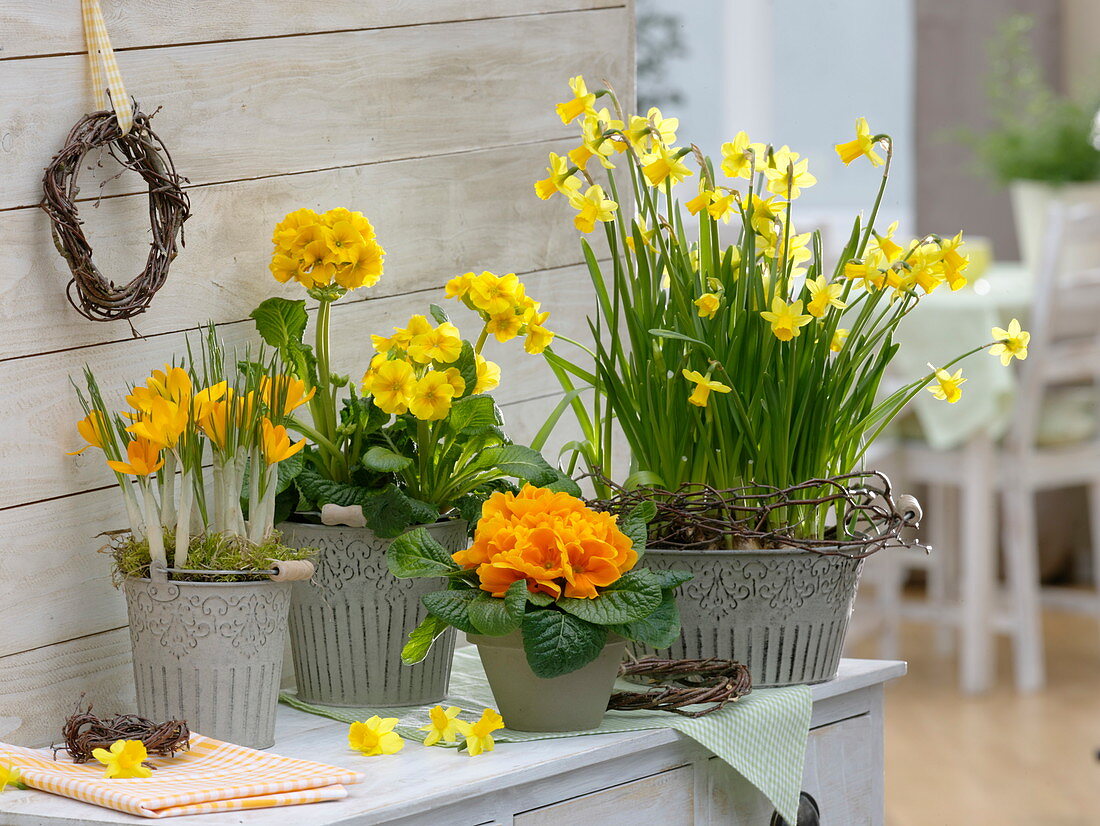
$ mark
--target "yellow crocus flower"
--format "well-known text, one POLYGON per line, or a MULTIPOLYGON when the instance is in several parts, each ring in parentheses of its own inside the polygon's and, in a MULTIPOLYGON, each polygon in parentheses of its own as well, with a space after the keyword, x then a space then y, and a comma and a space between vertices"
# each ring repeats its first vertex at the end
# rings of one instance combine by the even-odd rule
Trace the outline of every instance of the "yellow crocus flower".
POLYGON ((147 381, 147 386, 163 398, 177 403, 185 399, 189 399, 192 391, 192 383, 186 371, 180 367, 175 367, 165 364, 165 371, 154 370, 147 381))
POLYGON ((465 736, 465 745, 469 754, 475 756, 494 749, 495 745, 491 732, 505 727, 503 719, 497 711, 490 709, 485 709, 481 718, 473 724, 457 721, 460 732, 465 736))
POLYGON ((309 402, 316 392, 316 388, 311 388, 307 394, 305 390, 305 383, 297 377, 286 375, 279 375, 273 378, 267 376, 261 377, 260 388, 261 397, 268 408, 278 415, 286 416, 299 407, 309 402))
POLYGON ((682 160, 682 151, 662 144, 656 144, 653 152, 641 158, 644 176, 649 182, 651 186, 659 186, 667 180, 674 184, 678 184, 693 173, 682 160))
POLYGON ((1010 323, 1008 328, 993 327, 991 332, 997 343, 990 348, 990 354, 1000 357, 1003 366, 1007 366, 1013 358, 1025 360, 1028 354, 1028 345, 1030 341, 1030 333, 1022 329, 1018 320, 1014 318, 1010 323))
POLYGON ((937 384, 926 388, 937 400, 944 400, 951 404, 956 403, 960 399, 962 394, 961 385, 967 381, 962 375, 962 367, 952 375, 943 369, 933 368, 937 384))
POLYGON ((560 156, 551 152, 549 156, 548 177, 535 182, 534 186, 536 193, 540 199, 547 200, 558 192, 568 195, 573 191, 581 187, 581 182, 575 175, 577 167, 571 167, 569 158, 560 156))
POLYGON ((802 314, 803 302, 798 299, 788 306, 780 296, 773 297, 770 311, 761 312, 761 317, 770 323, 774 335, 781 341, 788 341, 800 335, 800 328, 811 322, 814 316, 802 314))
POLYGON ((93 409, 82 419, 77 424, 78 433, 83 437, 87 444, 75 451, 70 452, 65 455, 80 455, 90 447, 94 447, 102 450, 107 439, 109 424, 106 414, 102 411, 93 409))
POLYGON ((431 746, 441 741, 448 743, 453 743, 457 741, 458 736, 461 732, 461 721, 456 719, 460 711, 459 707, 452 706, 445 709, 438 705, 430 710, 429 715, 430 723, 418 729, 428 733, 423 742, 425 746, 431 746))
POLYGON ((719 382, 711 380, 708 376, 704 376, 697 371, 685 369, 682 372, 682 376, 696 385, 688 399, 689 403, 696 406, 706 408, 708 403, 711 392, 726 393, 731 392, 731 388, 719 382))
POLYGON ((614 214, 619 205, 613 200, 606 198, 604 191, 600 185, 593 185, 582 195, 575 193, 570 197, 570 203, 578 212, 574 219, 574 224, 579 231, 590 234, 594 229, 597 222, 611 222, 614 218, 614 214))
POLYGON ((117 740, 111 745, 110 750, 99 748, 93 749, 93 757, 107 767, 103 776, 108 779, 139 778, 149 778, 152 774, 152 769, 141 764, 148 759, 147 751, 143 742, 139 740, 117 740))
POLYGON ((366 756, 390 755, 400 752, 404 746, 404 740, 399 734, 393 731, 398 722, 398 718, 384 718, 374 715, 365 722, 356 721, 350 725, 348 735, 349 747, 366 756))
POLYGON ((174 448, 182 435, 188 428, 190 411, 189 404, 178 404, 157 396, 153 399, 149 410, 142 418, 126 429, 134 435, 168 449, 174 448))
POLYGON ((820 276, 815 279, 807 280, 806 285, 810 293, 811 298, 806 307, 807 312, 814 317, 821 318, 826 314, 829 305, 843 310, 847 305, 839 297, 844 291, 843 285, 838 283, 827 283, 826 276, 820 276))
POLYGON ((415 372, 412 365, 402 360, 388 360, 380 364, 364 377, 363 390, 372 396, 376 405, 385 412, 392 415, 403 415, 408 409, 408 404, 416 386, 415 372))
POLYGON ((164 460, 160 457, 161 447, 146 439, 138 438, 129 442, 127 446, 127 461, 107 460, 107 464, 114 470, 127 475, 148 476, 159 470, 164 464, 164 460))
POLYGON ((281 425, 273 425, 269 419, 265 418, 261 420, 261 451, 266 464, 271 465, 289 459, 304 448, 306 440, 302 439, 296 443, 292 443, 285 427, 281 425))
POLYGON ((408 406, 409 411, 417 418, 424 421, 433 421, 445 418, 451 409, 452 400, 455 395, 455 389, 445 374, 437 371, 430 371, 418 380, 410 396, 408 406))
POLYGON ((584 113, 595 114, 594 104, 596 99, 596 94, 588 92, 583 76, 579 75, 569 79, 568 84, 574 96, 570 100, 557 104, 556 111, 564 124, 568 124, 584 113))
POLYGON ((840 352, 849 336, 850 330, 845 328, 837 328, 834 332, 830 344, 830 350, 833 352, 840 352))
POLYGON ((486 359, 479 354, 475 355, 477 375, 477 381, 473 394, 481 394, 492 390, 499 385, 501 373, 500 367, 495 363, 486 359))
POLYGON ((450 322, 445 322, 427 332, 414 337, 408 345, 408 354, 415 361, 422 364, 426 364, 433 361, 446 364, 452 363, 458 359, 462 351, 463 343, 458 328, 450 322))
POLYGON ((719 296, 714 293, 707 292, 693 302, 698 311, 698 316, 713 319, 721 305, 721 300, 719 296))
POLYGON ((856 121, 856 139, 836 145, 835 150, 844 164, 848 165, 853 161, 862 156, 868 158, 873 166, 881 166, 886 162, 875 150, 875 141, 865 117, 859 117, 856 121))

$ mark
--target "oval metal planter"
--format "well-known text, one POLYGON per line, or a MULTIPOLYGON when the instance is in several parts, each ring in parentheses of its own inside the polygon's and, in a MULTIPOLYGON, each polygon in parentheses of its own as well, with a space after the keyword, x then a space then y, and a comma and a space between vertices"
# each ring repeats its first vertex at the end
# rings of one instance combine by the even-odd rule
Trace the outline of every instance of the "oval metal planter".
POLYGON ((826 682, 836 676, 864 561, 792 549, 772 550, 647 550, 641 564, 654 569, 677 569, 689 571, 695 577, 676 591, 682 626, 680 637, 670 648, 654 653, 675 658, 719 658, 736 660, 748 666, 755 688, 826 682))
POLYGON ((130 627, 139 715, 158 722, 173 719, 185 719, 192 731, 221 740, 255 748, 268 748, 274 744, 275 713, 279 693, 291 591, 291 583, 266 581, 225 583, 153 582, 147 579, 127 578, 124 583, 130 627))
MULTIPOLYGON (((337 706, 411 706, 437 702, 443 698, 448 686, 455 639, 454 630, 449 628, 435 643, 426 659, 413 667, 402 663, 400 655, 409 633, 428 615, 419 598, 445 586, 442 579, 396 579, 389 573, 385 557, 392 540, 379 537, 369 529, 286 522, 280 526, 283 544, 293 547, 314 547, 320 552, 313 558, 317 569, 311 581, 293 583, 289 623, 298 697, 306 702, 337 706)), ((448 551, 466 548, 467 522, 452 519, 426 528, 448 551)))

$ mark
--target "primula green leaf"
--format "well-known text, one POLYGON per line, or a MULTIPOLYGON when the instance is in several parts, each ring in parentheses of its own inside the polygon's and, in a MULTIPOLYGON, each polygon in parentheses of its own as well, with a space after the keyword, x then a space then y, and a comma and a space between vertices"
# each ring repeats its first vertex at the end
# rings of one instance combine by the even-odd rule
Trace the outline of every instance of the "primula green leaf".
POLYGON ((450 625, 466 633, 479 633, 477 628, 472 624, 469 614, 469 610, 473 601, 482 592, 466 589, 464 590, 447 590, 430 593, 421 597, 421 601, 431 614, 435 615, 450 625))
POLYGON ((468 434, 480 433, 488 429, 499 427, 503 422, 495 403, 491 397, 483 395, 464 397, 453 403, 449 414, 445 421, 446 426, 455 434, 463 433, 468 434))
POLYGON ((496 468, 506 475, 526 481, 538 486, 559 481, 560 475, 537 451, 525 446, 512 444, 500 446, 484 451, 478 461, 478 465, 487 468, 496 468))
POLYGON ((282 461, 278 465, 278 474, 276 488, 276 494, 281 493, 289 488, 297 476, 301 473, 305 466, 304 454, 300 451, 291 457, 282 461))
MULTIPOLYGON (((515 630, 519 625, 521 617, 517 617, 510 611, 505 599, 492 596, 486 592, 480 590, 469 603, 468 614, 471 623, 479 633, 492 636, 500 636, 515 630)), ((522 580, 518 584, 526 585, 522 580)))
POLYGON ((543 607, 548 606, 554 603, 555 599, 551 596, 542 592, 537 592, 528 590, 526 594, 526 601, 536 606, 543 607))
POLYGON ((556 468, 552 468, 557 477, 554 481, 543 483, 542 487, 555 492, 564 492, 579 498, 583 495, 580 486, 569 476, 556 468))
POLYGON ((412 458, 401 455, 381 445, 375 445, 368 449, 362 457, 362 465, 371 470, 386 473, 396 473, 410 466, 413 462, 412 458))
POLYGON ((522 632, 527 662, 536 676, 549 679, 577 670, 592 661, 598 656, 606 642, 607 630, 551 607, 527 612, 522 620, 522 632))
POLYGON ((527 599, 529 591, 526 580, 518 580, 509 587, 503 600, 506 608, 515 621, 517 626, 522 619, 526 611, 527 599))
POLYGON ((628 639, 636 641, 657 649, 668 648, 680 635, 680 619, 675 595, 672 589, 667 589, 662 592, 662 599, 657 608, 644 618, 626 624, 610 626, 608 630, 628 639))
POLYGON ((474 350, 472 346, 469 342, 464 340, 461 353, 458 358, 452 366, 458 369, 460 374, 465 382, 464 397, 472 394, 477 384, 477 375, 476 358, 474 350))
POLYGON ((565 598, 557 601, 561 609, 590 623, 605 626, 628 623, 643 619, 660 605, 662 598, 662 589, 656 577, 647 569, 635 569, 623 575, 594 598, 565 598))
POLYGON ((684 583, 693 579, 693 574, 687 571, 679 570, 651 570, 651 573, 655 576, 662 589, 673 589, 684 583))
POLYGON ((301 344, 308 320, 304 300, 290 300, 279 297, 273 297, 262 302, 249 316, 254 319, 257 331, 267 344, 282 349, 294 344, 301 344))
POLYGON ((619 524, 620 530, 630 538, 634 547, 639 553, 643 552, 648 542, 648 523, 656 516, 656 507, 654 503, 647 501, 641 503, 637 506, 621 520, 619 524))
POLYGON ((401 652, 401 660, 408 665, 413 665, 422 661, 427 655, 433 643, 449 626, 446 621, 432 614, 428 615, 410 634, 407 641, 401 652))
POLYGON ((449 317, 443 308, 434 303, 429 305, 429 312, 437 324, 442 324, 450 321, 449 317))
POLYGON ((429 577, 446 575, 460 570, 448 551, 441 545, 423 528, 418 528, 396 537, 387 552, 387 564, 390 572, 397 578, 429 577))

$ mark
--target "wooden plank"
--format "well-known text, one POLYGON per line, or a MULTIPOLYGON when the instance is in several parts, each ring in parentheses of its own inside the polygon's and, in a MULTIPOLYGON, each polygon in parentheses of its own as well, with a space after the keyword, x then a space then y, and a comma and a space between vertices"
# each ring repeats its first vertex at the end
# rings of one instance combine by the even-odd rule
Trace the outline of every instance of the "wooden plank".
MULTIPOLYGON (((323 210, 337 205, 362 210, 373 222, 387 255, 385 275, 377 285, 356 295, 379 297, 438 286, 454 275, 471 269, 504 272, 530 272, 581 262, 582 255, 568 204, 561 197, 545 203, 536 198, 531 183, 542 173, 549 151, 564 152, 573 140, 558 141, 191 188, 193 216, 186 226, 186 244, 149 311, 132 322, 143 336, 175 331, 207 319, 219 323, 243 319, 264 298, 278 294, 297 297, 301 291, 294 283, 283 288, 268 273, 271 229, 283 214, 302 206, 323 210)), ((46 214, 38 209, 0 213, 0 349, 0 360, 43 352, 132 338, 128 325, 90 322, 77 314, 63 297, 70 272, 54 247, 46 214)), ((147 253, 148 217, 144 194, 83 204, 85 231, 95 247, 97 266, 117 282, 125 282, 142 267, 147 253)))
MULTIPOLYGON (((121 68, 146 112, 165 107, 155 120, 157 131, 169 146, 181 174, 200 184, 545 140, 567 135, 553 107, 567 93, 566 78, 581 72, 595 81, 606 76, 626 88, 634 68, 627 60, 628 11, 620 8, 434 25, 137 50, 118 55, 121 68)), ((6 161, 0 168, 0 209, 33 206, 41 200, 41 172, 73 123, 88 109, 87 62, 83 55, 0 62, 0 100, 0 144, 6 161)), ((137 177, 129 174, 104 188, 109 194, 137 191, 137 177)))
MULTIPOLYGON (((115 50, 186 43, 277 37, 309 33, 421 25, 433 23, 623 6, 622 0, 412 0, 387 0, 383 3, 360 0, 331 0, 325 3, 302 3, 297 0, 270 0, 263 4, 242 3, 237 0, 205 0, 198 15, 193 5, 172 0, 104 0, 103 15, 115 50)), ((85 48, 81 23, 80 0, 56 0, 44 6, 39 0, 9 0, 5 5, 0 33, 0 59, 82 52, 85 48)))
POLYGON ((47 746, 60 740, 60 727, 80 702, 92 704, 97 712, 104 715, 133 711, 135 704, 129 632, 122 628, 11 656, 0 658, 0 739, 14 745, 47 746))

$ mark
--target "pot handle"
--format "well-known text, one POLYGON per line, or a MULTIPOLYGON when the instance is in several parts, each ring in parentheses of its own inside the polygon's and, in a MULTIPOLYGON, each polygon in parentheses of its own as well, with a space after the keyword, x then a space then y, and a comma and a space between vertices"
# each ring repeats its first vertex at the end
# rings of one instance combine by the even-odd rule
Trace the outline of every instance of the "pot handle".
POLYGON ((898 497, 897 504, 897 511, 901 516, 905 524, 912 527, 918 527, 920 522, 923 517, 923 511, 919 502, 915 497, 909 494, 905 494, 898 497))
POLYGON ((301 581, 308 580, 313 576, 315 569, 314 563, 308 560, 270 560, 274 571, 269 577, 271 581, 279 582, 290 581, 301 581))

